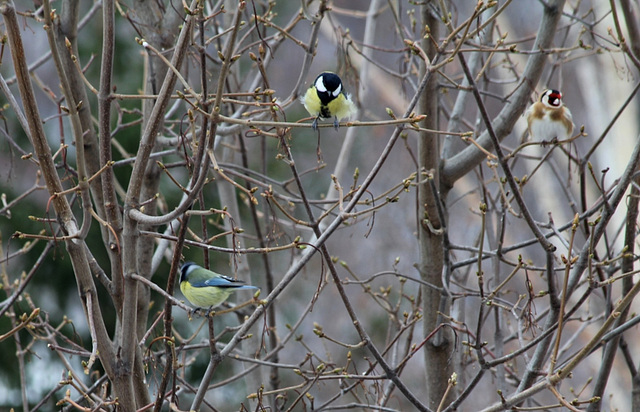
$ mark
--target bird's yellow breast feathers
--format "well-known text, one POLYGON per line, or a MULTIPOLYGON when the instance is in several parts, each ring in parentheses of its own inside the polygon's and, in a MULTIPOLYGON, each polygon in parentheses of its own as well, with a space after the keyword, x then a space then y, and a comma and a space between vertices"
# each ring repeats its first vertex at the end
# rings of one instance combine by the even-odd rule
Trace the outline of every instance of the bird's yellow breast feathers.
POLYGON ((328 103, 329 112, 340 120, 344 118, 350 117, 356 110, 355 105, 352 100, 343 93, 342 93, 336 98, 328 103))
POLYGON ((335 117, 339 120, 349 117, 355 113, 356 109, 355 105, 349 96, 341 93, 335 98, 330 101, 325 105, 323 105, 315 87, 310 87, 301 100, 305 108, 312 117, 320 117, 324 119, 335 117))
POLYGON ((321 106, 321 101, 319 97, 315 88, 313 86, 307 90, 302 100, 303 105, 310 115, 315 117, 320 114, 321 106))
POLYGON ((180 288, 183 294, 193 305, 204 308, 215 307, 224 302, 229 297, 233 290, 229 288, 203 287, 194 287, 187 281, 180 282, 180 288))

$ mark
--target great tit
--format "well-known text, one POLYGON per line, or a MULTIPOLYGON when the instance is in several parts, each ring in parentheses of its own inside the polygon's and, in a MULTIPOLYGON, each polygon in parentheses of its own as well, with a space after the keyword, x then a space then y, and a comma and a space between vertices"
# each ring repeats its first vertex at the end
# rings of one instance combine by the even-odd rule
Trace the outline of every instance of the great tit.
POLYGON ((537 141, 566 140, 570 138, 574 127, 571 113, 567 107, 563 105, 561 91, 549 89, 542 93, 540 100, 529 107, 525 114, 527 118, 529 133, 532 139, 537 141))
POLYGON ((339 120, 351 116, 356 110, 355 105, 351 99, 350 95, 344 93, 342 82, 339 76, 331 72, 322 72, 315 80, 313 84, 301 98, 301 101, 309 114, 315 118, 312 124, 312 129, 317 130, 318 119, 327 119, 334 118, 334 128, 337 130, 339 126, 339 120))
POLYGON ((233 279, 203 268, 192 262, 186 262, 181 267, 180 289, 189 302, 195 306, 202 308, 213 308, 223 303, 234 291, 242 289, 258 289, 257 287, 244 284, 242 281, 233 279))

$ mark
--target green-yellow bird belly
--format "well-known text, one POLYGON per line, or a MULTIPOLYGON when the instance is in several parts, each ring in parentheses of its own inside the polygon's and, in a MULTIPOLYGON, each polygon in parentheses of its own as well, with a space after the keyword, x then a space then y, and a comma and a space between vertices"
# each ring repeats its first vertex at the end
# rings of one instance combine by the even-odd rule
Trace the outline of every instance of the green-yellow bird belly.
POLYGON ((327 105, 323 105, 319 97, 315 88, 312 87, 307 90, 303 99, 303 104, 305 108, 311 116, 315 117, 319 116, 324 119, 335 117, 339 120, 351 116, 356 110, 354 103, 346 97, 344 93, 339 94, 336 98, 330 101, 327 105))
POLYGON ((180 288, 183 294, 192 305, 203 308, 215 307, 223 303, 229 297, 233 290, 232 288, 201 287, 194 287, 187 281, 180 282, 180 288))
POLYGON ((353 103, 350 99, 349 101, 344 94, 340 94, 340 95, 330 102, 328 104, 329 112, 340 120, 347 117, 351 116, 352 113, 356 111, 353 103))
POLYGON ((317 94, 317 91, 312 87, 307 90, 303 99, 303 104, 305 108, 311 116, 316 117, 320 114, 321 108, 321 102, 317 94))

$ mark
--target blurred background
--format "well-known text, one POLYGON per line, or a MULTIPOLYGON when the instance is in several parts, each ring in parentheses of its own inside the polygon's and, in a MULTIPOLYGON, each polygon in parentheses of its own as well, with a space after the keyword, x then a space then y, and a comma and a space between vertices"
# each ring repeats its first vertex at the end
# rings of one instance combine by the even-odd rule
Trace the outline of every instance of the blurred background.
MULTIPOLYGON (((475 2, 337 1, 323 2, 247 1, 234 52, 240 56, 228 77, 225 93, 253 93, 255 85, 273 91, 275 114, 254 105, 251 97, 228 95, 248 105, 226 101, 221 113, 232 118, 296 122, 309 116, 298 99, 321 71, 336 71, 359 108, 355 121, 381 124, 321 128, 318 136, 309 128, 288 128, 285 138, 316 217, 329 210, 321 226, 338 217, 334 177, 347 195, 373 170, 394 132, 389 113, 400 119, 417 91, 425 65, 407 41, 425 45, 424 10, 470 32, 482 28, 459 46, 443 24, 434 40, 443 47, 436 89, 437 115, 429 124, 438 130, 439 168, 472 144, 453 132, 468 133, 477 140, 486 129, 462 71, 453 50, 467 57, 489 115, 493 118, 515 101, 514 95, 525 82, 533 91, 526 105, 513 111, 514 127, 500 140, 513 174, 521 183, 520 191, 533 217, 557 248, 553 264, 560 288, 564 274, 563 256, 576 256, 589 241, 589 231, 578 230, 571 250, 569 224, 575 216, 594 209, 579 226, 592 227, 603 210, 600 198, 615 189, 638 142, 638 68, 619 45, 615 25, 628 37, 624 18, 615 21, 610 2, 591 1, 566 2, 549 49, 534 50, 534 42, 541 31, 545 2, 505 1, 474 15, 475 2), (515 150, 529 139, 524 111, 547 88, 559 89, 573 116, 575 140, 565 144, 535 144, 515 150), (536 84, 521 78, 531 57, 543 53, 546 57, 536 84), (250 56, 266 44, 264 75, 250 56), (308 47, 318 30, 313 56, 308 47)), ((84 385, 67 382, 71 369, 81 370, 92 342, 72 266, 63 243, 36 237, 55 234, 58 226, 28 137, 18 120, 15 109, 4 92, 0 127, 0 259, 6 300, 32 269, 36 272, 0 322, 0 335, 12 331, 22 314, 40 308, 39 322, 0 341, 0 409, 25 406, 51 411, 69 388, 74 400, 105 375, 99 363, 88 375, 79 374, 84 385), (53 350, 52 339, 68 351, 53 350)), ((326 409, 417 410, 383 373, 363 344, 319 253, 306 264, 270 307, 276 323, 268 328, 266 316, 251 327, 252 337, 236 349, 242 360, 226 359, 213 377, 203 410, 248 410, 261 406, 281 410, 326 409), (254 361, 275 348, 278 343, 276 366, 254 361), (274 392, 257 403, 250 395, 261 390, 274 392), (324 371, 341 368, 331 379, 319 372, 324 371), (340 374, 356 374, 360 379, 338 379, 340 374)), ((449 186, 439 181, 449 244, 443 249, 451 265, 441 275, 448 285, 450 311, 444 315, 457 337, 448 356, 460 380, 454 400, 470 382, 479 366, 471 331, 485 330, 486 357, 500 357, 541 335, 549 305, 546 257, 514 202, 497 159, 487 156, 449 186), (481 320, 478 307, 489 303, 478 294, 478 273, 483 274, 487 294, 512 272, 516 271, 481 320), (528 267, 514 268, 520 257, 528 267), (488 206, 484 220, 479 205, 488 206)), ((345 289, 367 333, 391 365, 401 364, 401 379, 422 402, 428 365, 419 351, 430 332, 421 321, 425 277, 420 271, 419 231, 423 220, 418 198, 420 132, 407 126, 370 184, 361 202, 325 243, 345 289)), ((262 134, 243 124, 240 130, 215 140, 217 160, 240 185, 256 186, 257 216, 264 246, 272 248, 289 244, 297 237, 307 244, 316 240, 311 228, 290 218, 308 220, 281 140, 264 136, 276 130, 257 125, 262 134), (270 185, 287 216, 265 194, 270 185)), ((137 41, 145 30, 142 1, 115 1, 115 48, 111 134, 118 198, 122 200, 129 181, 145 118, 142 101, 150 74, 148 53, 137 41)), ((59 176, 67 189, 77 182, 74 141, 45 30, 41 2, 16 4, 28 64, 47 138, 54 154, 59 176)), ((595 289, 584 302, 578 299, 591 287, 584 277, 566 304, 576 308, 562 335, 560 363, 570 360, 593 336, 622 294, 621 282, 595 289)), ((178 341, 192 337, 181 349, 176 381, 180 410, 186 410, 209 362, 206 324, 175 307, 173 325, 178 341)), ((245 231, 236 238, 226 234, 208 243, 214 247, 243 249, 260 248, 248 196, 211 171, 197 208, 228 209, 234 224, 245 231), (223 190, 230 190, 238 208, 231 207, 223 190)), ((183 257, 262 288, 261 299, 270 293, 263 254, 206 251, 196 236, 187 236, 201 244, 184 247, 183 257)), ((478 411, 515 392, 535 347, 477 379, 457 410, 478 411)), ((185 153, 192 154, 189 135, 188 103, 177 97, 171 100, 156 151, 171 150, 161 158, 174 178, 186 186, 191 172, 185 165, 185 153)), ((78 62, 88 83, 99 88, 102 39, 102 2, 79 2, 78 62)), ((220 71, 219 54, 238 2, 204 2, 208 92, 214 93, 220 71)), ((614 213, 592 259, 608 279, 622 273, 618 258, 623 252, 627 210, 624 200, 614 213)), ((631 410, 632 362, 640 355, 632 344, 615 361, 600 407, 604 410, 631 410)), ((147 384, 153 399, 163 373, 161 343, 150 343, 162 334, 160 314, 165 298, 152 291, 144 343, 147 384)), ((597 350, 582 362, 568 382, 558 386, 566 398, 589 399, 594 389, 590 380, 601 371, 603 353, 597 350)), ((276 285, 306 251, 291 248, 267 253, 272 282, 276 285)), ((173 210, 184 193, 161 171, 158 189, 157 215, 173 210)), ((94 221, 85 243, 110 278, 109 256, 98 221, 94 221)), ((199 93, 202 73, 195 28, 192 46, 180 71, 199 93)), ((229 216, 192 217, 192 232, 212 236, 229 229, 229 216)), ((247 307, 238 317, 230 314, 214 318, 218 342, 223 345, 253 309, 247 307)), ((173 246, 161 250, 148 278, 164 290, 167 286, 173 246)), ((15 98, 20 99, 9 47, 2 45, 0 74, 15 98)), ((97 286, 107 330, 115 331, 118 321, 107 289, 97 286)), ((530 407, 559 403, 550 391, 544 391, 527 402, 530 407)), ((158 2, 164 12, 185 16, 182 3, 158 2)), ((97 97, 85 84, 89 99, 85 102, 97 126, 97 97)), ((150 230, 173 236, 178 230, 165 224, 150 230)), ((59 15, 72 2, 57 1, 50 3, 59 15)), ((74 214, 82 216, 77 197, 70 195, 74 214)), ((631 343, 638 331, 634 326, 625 337, 631 343)), ((156 251, 161 248, 159 238, 148 237, 156 251)), ((161 51, 170 59, 173 47, 161 51)), ((638 12, 637 2, 628 6, 638 12)))

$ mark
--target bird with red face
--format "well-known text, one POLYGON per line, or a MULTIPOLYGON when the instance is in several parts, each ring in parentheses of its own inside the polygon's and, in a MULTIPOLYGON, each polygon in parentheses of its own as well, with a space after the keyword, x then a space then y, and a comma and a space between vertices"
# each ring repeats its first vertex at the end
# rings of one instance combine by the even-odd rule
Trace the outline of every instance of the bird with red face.
POLYGON ((555 139, 561 141, 569 139, 572 135, 574 127, 570 110, 562 103, 562 95, 560 91, 552 89, 547 89, 542 94, 539 100, 529 107, 525 113, 528 124, 528 130, 531 138, 536 141, 551 141, 555 139))

